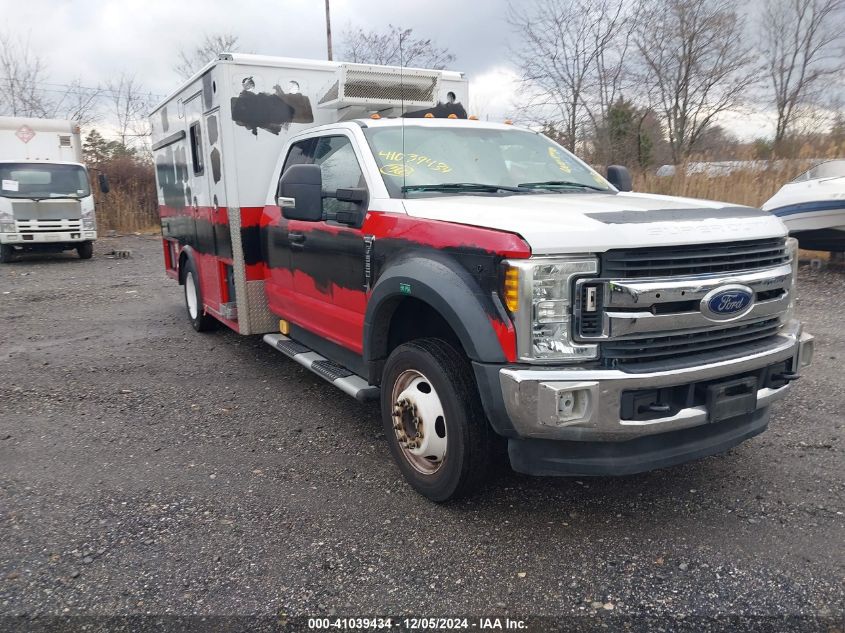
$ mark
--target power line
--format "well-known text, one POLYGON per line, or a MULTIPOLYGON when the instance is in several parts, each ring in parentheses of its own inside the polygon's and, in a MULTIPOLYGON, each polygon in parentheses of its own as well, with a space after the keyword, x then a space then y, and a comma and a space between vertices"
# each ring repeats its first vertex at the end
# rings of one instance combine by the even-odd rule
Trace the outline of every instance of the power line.
MULTIPOLYGON (((64 94, 76 94, 86 96, 93 94, 104 94, 112 96, 117 96, 121 94, 121 91, 108 88, 84 86, 76 84, 49 82, 39 81, 41 82, 27 82, 27 86, 33 86, 38 90, 42 92, 50 92, 64 94), (55 86, 52 88, 43 86, 55 86)), ((143 96, 160 99, 164 99, 166 95, 158 94, 150 92, 144 92, 143 96)), ((10 86, 15 78, 8 77, 1 77, 0 81, 9 83, 10 86)))

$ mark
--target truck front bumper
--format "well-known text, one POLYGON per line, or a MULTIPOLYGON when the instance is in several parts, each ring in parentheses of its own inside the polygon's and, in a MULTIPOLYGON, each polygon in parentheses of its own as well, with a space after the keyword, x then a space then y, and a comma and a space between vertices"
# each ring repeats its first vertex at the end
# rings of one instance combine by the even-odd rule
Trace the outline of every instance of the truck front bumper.
MULTIPOLYGON (((757 386, 750 410, 740 410, 733 418, 730 408, 721 410, 717 417, 705 401, 666 412, 626 419, 623 415, 623 396, 632 392, 639 393, 669 388, 696 391, 699 401, 709 385, 773 368, 794 373, 811 363, 814 337, 801 331, 801 324, 795 321, 784 326, 773 342, 760 351, 737 358, 678 369, 645 373, 631 373, 615 370, 574 368, 505 367, 497 370, 508 429, 510 461, 516 470, 530 474, 590 475, 627 474, 669 465, 720 452, 764 430, 767 426, 769 405, 785 396, 792 387, 789 383, 773 386, 766 382, 757 386)), ((500 433, 503 425, 490 417, 500 433)))
POLYGON ((57 231, 30 233, 0 233, 0 243, 23 247, 30 247, 40 245, 60 244, 69 243, 77 243, 97 240, 97 231, 79 230, 81 231, 57 231))

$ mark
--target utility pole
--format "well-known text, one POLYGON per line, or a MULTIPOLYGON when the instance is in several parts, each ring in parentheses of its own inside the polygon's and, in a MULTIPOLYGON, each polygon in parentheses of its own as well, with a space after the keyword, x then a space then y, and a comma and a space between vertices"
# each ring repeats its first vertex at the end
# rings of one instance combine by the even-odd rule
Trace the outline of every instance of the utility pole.
POLYGON ((332 48, 331 27, 330 18, 330 0, 325 0, 326 20, 327 49, 328 59, 330 62, 333 59, 332 48))

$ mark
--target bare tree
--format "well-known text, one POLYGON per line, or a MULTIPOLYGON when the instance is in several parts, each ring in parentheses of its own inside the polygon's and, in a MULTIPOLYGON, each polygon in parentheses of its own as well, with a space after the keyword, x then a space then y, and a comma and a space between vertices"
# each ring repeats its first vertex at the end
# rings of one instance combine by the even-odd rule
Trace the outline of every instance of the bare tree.
POLYGON ((90 87, 84 86, 79 79, 75 79, 71 83, 66 85, 53 104, 51 116, 60 117, 78 122, 82 125, 89 125, 101 118, 100 108, 103 92, 101 86, 90 87))
POLYGON ((150 135, 149 123, 146 116, 153 104, 152 95, 143 88, 133 75, 122 73, 117 80, 107 82, 105 93, 109 101, 109 110, 116 127, 116 134, 124 148, 144 146, 146 138, 150 135))
POLYGON ((78 78, 67 84, 48 82, 46 65, 38 55, 33 52, 28 39, 14 38, 6 34, 0 33, 0 113, 15 116, 46 118, 60 117, 77 121, 83 124, 89 123, 96 118, 101 92, 99 87, 85 87, 78 78))
POLYGON ((845 72, 845 0, 768 0, 764 5, 760 25, 761 47, 770 79, 777 119, 774 143, 776 148, 780 146, 798 116, 806 106, 818 104, 827 85, 827 80, 845 72))
POLYGON ((46 68, 41 58, 33 52, 28 39, 14 38, 7 34, 0 33, 0 104, 0 113, 13 116, 32 117, 48 117, 53 105, 49 96, 41 87, 46 77, 46 68))
POLYGON ((628 39, 623 4, 618 0, 541 0, 533 5, 513 4, 509 5, 508 20, 521 43, 514 51, 526 88, 526 102, 521 105, 538 120, 552 123, 569 149, 573 150, 584 125, 590 121, 596 129, 620 94, 628 39))
POLYGON ((438 69, 442 69, 455 60, 455 56, 447 48, 438 46, 432 39, 416 38, 411 28, 404 29, 390 25, 383 31, 362 31, 348 27, 343 34, 343 56, 346 61, 383 65, 420 67, 438 69))
POLYGON ((206 34, 201 42, 191 49, 180 49, 178 56, 178 62, 173 69, 182 79, 188 79, 209 62, 224 52, 235 52, 239 50, 239 37, 231 33, 217 33, 213 34, 206 34))
POLYGON ((641 0, 636 8, 637 18, 633 39, 642 66, 639 78, 643 96, 653 102, 668 135, 674 162, 679 163, 686 158, 698 139, 719 114, 738 107, 755 78, 756 70, 751 67, 751 57, 743 19, 734 8, 733 0, 641 0))

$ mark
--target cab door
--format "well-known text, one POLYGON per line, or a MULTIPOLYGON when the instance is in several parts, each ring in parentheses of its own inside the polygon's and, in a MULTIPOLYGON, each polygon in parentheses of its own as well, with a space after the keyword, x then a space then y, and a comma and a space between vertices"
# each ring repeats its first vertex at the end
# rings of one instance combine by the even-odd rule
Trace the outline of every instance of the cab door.
POLYGON ((362 352, 363 323, 366 304, 365 269, 365 243, 361 227, 367 208, 367 182, 362 170, 354 139, 339 130, 309 139, 308 161, 321 167, 323 186, 323 220, 319 222, 287 220, 287 231, 293 277, 295 323, 358 354, 362 352), (339 200, 336 195, 339 189, 363 189, 363 200, 358 202, 339 200), (336 219, 344 216, 358 218, 352 222, 340 222, 336 219))

